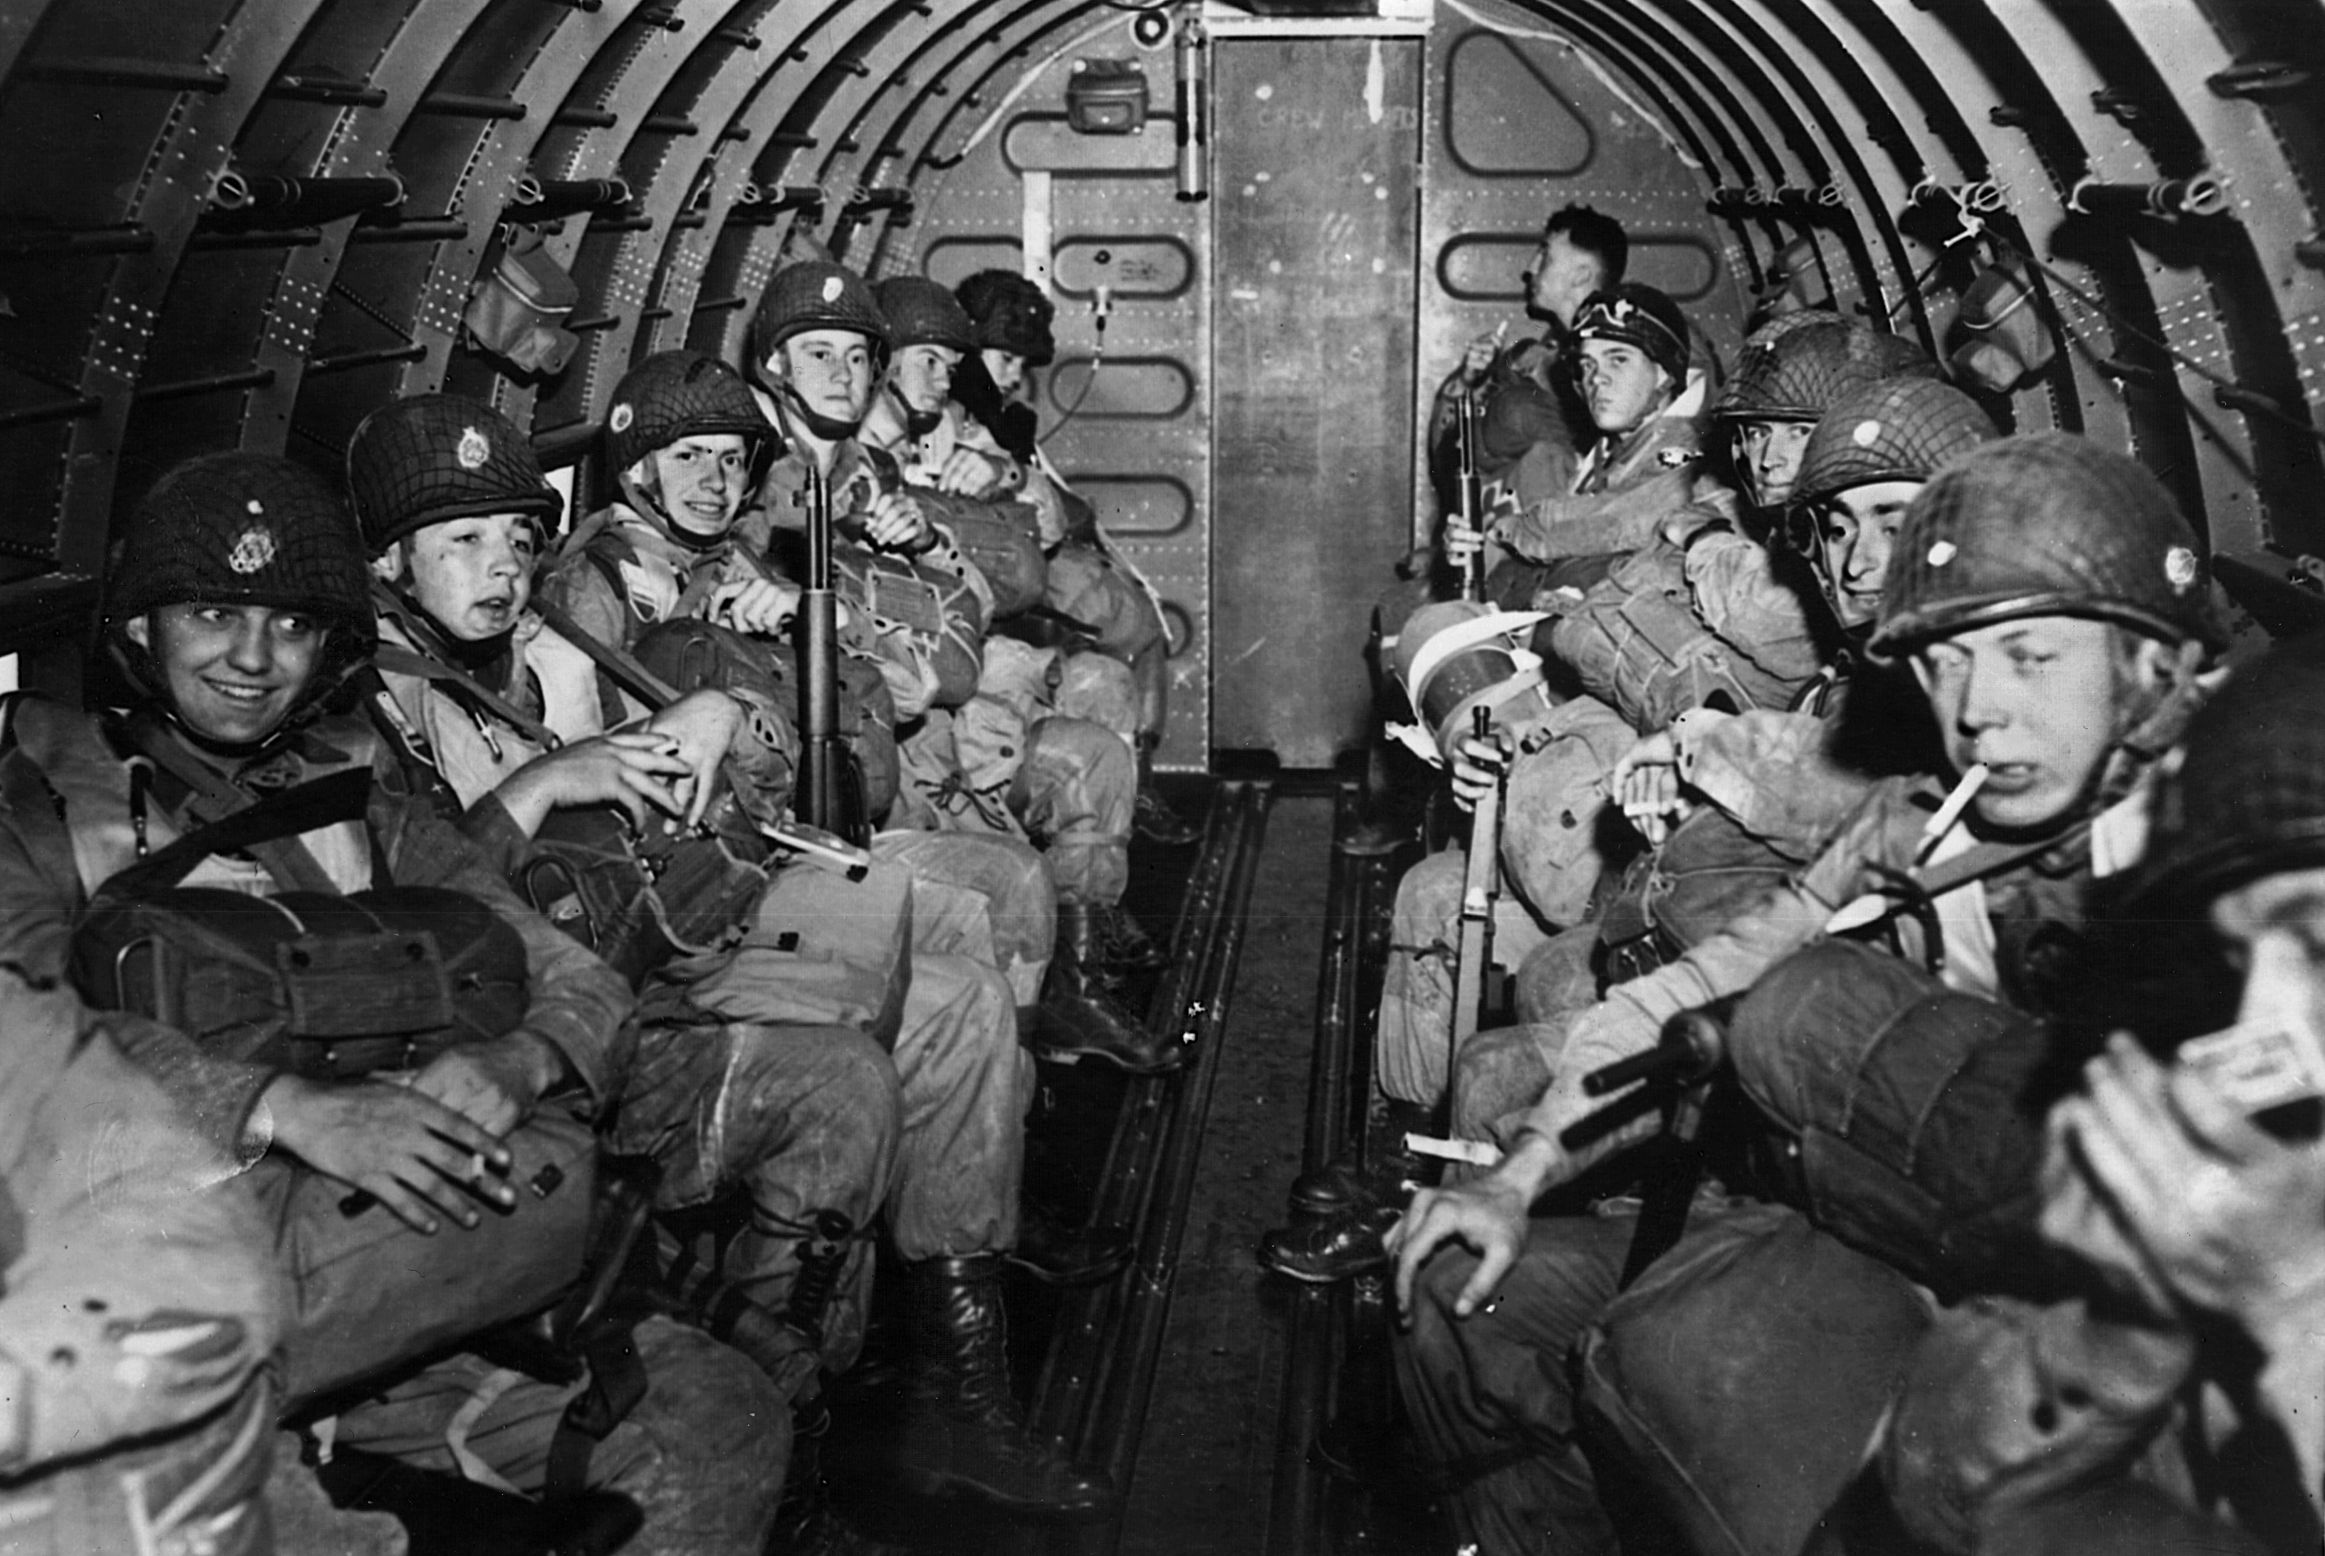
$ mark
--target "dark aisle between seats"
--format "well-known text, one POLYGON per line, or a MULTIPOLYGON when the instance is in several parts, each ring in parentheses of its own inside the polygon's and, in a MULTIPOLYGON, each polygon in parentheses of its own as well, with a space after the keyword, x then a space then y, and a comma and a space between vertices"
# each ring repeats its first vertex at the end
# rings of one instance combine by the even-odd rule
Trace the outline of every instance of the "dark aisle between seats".
POLYGON ((1266 1540, 1281 1378, 1283 1327, 1252 1251, 1259 1234, 1280 1218, 1285 1184, 1299 1167, 1333 824, 1331 793, 1293 779, 1278 783, 1257 879, 1179 1265, 1160 1369, 1119 1549, 1128 1556, 1260 1552, 1266 1540))

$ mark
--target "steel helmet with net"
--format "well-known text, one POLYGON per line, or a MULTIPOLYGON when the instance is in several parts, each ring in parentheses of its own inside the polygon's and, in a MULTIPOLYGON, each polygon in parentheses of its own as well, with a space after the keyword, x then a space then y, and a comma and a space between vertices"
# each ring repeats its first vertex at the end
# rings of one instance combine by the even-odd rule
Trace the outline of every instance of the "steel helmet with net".
POLYGON ((354 511, 368 550, 378 556, 391 544, 425 527, 457 518, 504 513, 524 514, 545 527, 554 525, 564 509, 561 496, 549 486, 528 439, 502 414, 479 400, 440 392, 398 400, 376 409, 357 427, 347 451, 347 480, 354 511))
POLYGON ((1901 656, 1934 639, 1981 626, 2033 616, 2064 615, 2114 621, 2165 640, 2220 646, 2225 637, 2208 595, 2208 572, 2198 539, 2159 481, 2135 460, 2080 436, 2045 431, 1987 442, 1950 462, 1916 497, 1898 536, 1871 648, 1880 653, 1901 656))
POLYGON ((616 385, 604 429, 607 467, 615 473, 625 471, 650 454, 687 437, 737 433, 754 445, 773 431, 742 376, 726 362, 698 351, 680 349, 658 353, 635 365, 616 385))

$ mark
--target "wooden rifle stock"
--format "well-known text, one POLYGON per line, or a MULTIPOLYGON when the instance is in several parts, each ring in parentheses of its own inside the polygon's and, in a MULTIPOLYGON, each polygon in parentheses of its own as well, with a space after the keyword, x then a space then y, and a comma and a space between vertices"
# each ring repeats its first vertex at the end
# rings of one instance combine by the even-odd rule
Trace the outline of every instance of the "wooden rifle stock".
MULTIPOLYGON (((1473 811, 1460 908, 1454 1007, 1450 1024, 1448 1084, 1453 1073, 1451 1064, 1464 1040, 1479 1029, 1492 950, 1494 910, 1500 889, 1499 844, 1507 779, 1506 766, 1497 772, 1495 784, 1479 799, 1473 811)), ((1473 708, 1474 734, 1481 740, 1490 736, 1490 715, 1484 707, 1473 708)))
MULTIPOLYGON (((1478 408, 1474 391, 1465 388, 1457 402, 1457 432, 1459 507, 1462 524, 1471 531, 1482 531, 1482 489, 1477 460, 1478 408)), ((1472 602, 1482 602, 1484 597, 1485 561, 1482 545, 1466 558, 1463 564, 1462 599, 1472 602)))
POLYGON ((836 597, 833 584, 833 522, 829 485, 822 472, 810 469, 807 499, 807 574, 799 609, 796 644, 799 676, 799 723, 803 750, 794 808, 800 820, 813 827, 845 836, 849 830, 842 800, 842 778, 846 755, 838 730, 838 653, 836 597))

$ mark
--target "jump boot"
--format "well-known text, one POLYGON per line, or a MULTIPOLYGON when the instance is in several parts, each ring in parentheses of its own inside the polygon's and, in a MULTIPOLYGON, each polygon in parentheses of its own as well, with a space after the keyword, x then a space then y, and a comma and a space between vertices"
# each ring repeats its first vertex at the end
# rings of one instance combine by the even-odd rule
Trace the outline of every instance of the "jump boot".
POLYGON ((1117 1507, 1116 1492, 1104 1477, 1077 1471, 1054 1446, 1032 1435, 1011 1392, 1000 1254, 988 1253, 925 1259, 908 1266, 907 1300, 913 1374, 897 1452, 904 1488, 921 1495, 966 1494, 1010 1513, 1077 1520, 1108 1517, 1117 1507))
POLYGON ((1135 973, 1158 970, 1167 964, 1167 954, 1130 913, 1115 904, 1092 904, 1083 906, 1091 921, 1091 939, 1098 969, 1110 979, 1120 981, 1135 973))
POLYGON ((1174 1038, 1154 1033, 1120 1004, 1110 991, 1099 969, 1096 912, 1088 903, 1061 903, 1058 907, 1059 934, 1055 954, 1047 976, 1031 1045, 1036 1055, 1055 1058, 1093 1057, 1134 1074, 1157 1074, 1184 1064, 1186 1051, 1174 1038))
POLYGON ((1433 1110, 1419 1105, 1391 1101, 1386 1109, 1392 1144, 1361 1171, 1352 1160, 1339 1160, 1296 1178, 1290 1194, 1293 1222, 1264 1234, 1257 1251, 1260 1263, 1270 1270, 1310 1283, 1331 1283, 1384 1266, 1388 1261, 1384 1240, 1418 1187, 1426 1164, 1402 1145, 1406 1132, 1431 1132, 1433 1110))

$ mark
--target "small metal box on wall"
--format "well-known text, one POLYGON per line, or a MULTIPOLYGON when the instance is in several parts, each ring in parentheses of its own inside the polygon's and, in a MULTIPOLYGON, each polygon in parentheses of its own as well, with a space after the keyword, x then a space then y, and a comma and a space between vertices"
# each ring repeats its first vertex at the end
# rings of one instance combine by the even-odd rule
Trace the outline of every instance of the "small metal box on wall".
POLYGON ((1148 115, 1148 85, 1143 66, 1134 59, 1087 57, 1074 60, 1066 86, 1065 96, 1068 124, 1080 134, 1143 134, 1148 115))

